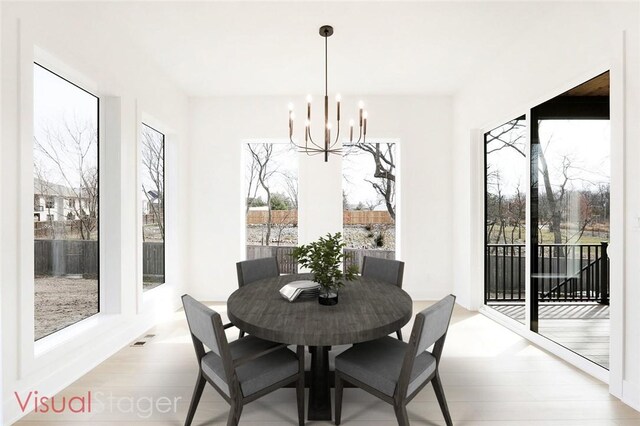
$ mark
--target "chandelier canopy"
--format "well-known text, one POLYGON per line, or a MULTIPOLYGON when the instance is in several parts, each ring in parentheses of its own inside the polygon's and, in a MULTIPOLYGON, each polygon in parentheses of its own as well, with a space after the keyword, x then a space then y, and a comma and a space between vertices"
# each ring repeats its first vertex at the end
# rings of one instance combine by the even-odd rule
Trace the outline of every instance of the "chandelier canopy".
MULTIPOLYGON (((333 33, 333 26, 325 25, 319 28, 319 33, 324 39, 325 43, 325 83, 324 106, 324 140, 322 144, 319 144, 314 141, 311 134, 311 105, 312 99, 310 95, 307 96, 307 107, 306 118, 304 128, 304 145, 295 142, 293 136, 293 127, 295 116, 292 103, 289 106, 289 138, 291 143, 298 148, 299 152, 303 152, 309 155, 313 155, 324 154, 324 159, 327 163, 329 154, 342 154, 341 146, 337 146, 340 136, 340 111, 341 99, 340 94, 336 95, 336 120, 335 139, 331 138, 332 124, 329 120, 328 77, 328 39, 333 33)), ((367 122, 367 113, 364 109, 364 105, 361 100, 358 105, 359 113, 359 127, 357 140, 354 143, 354 120, 350 120, 349 141, 350 144, 357 144, 366 142, 367 122)))

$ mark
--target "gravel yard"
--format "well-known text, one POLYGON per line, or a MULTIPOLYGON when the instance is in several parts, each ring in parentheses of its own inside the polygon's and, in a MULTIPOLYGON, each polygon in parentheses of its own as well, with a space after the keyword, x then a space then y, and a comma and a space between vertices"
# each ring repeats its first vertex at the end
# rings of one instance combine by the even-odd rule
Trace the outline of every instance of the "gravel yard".
POLYGON ((36 340, 97 313, 98 309, 98 281, 94 279, 89 279, 65 277, 36 277, 35 282, 35 336, 36 340))
MULTIPOLYGON (((343 228, 343 236, 348 248, 368 249, 395 250, 395 227, 391 225, 377 224, 367 226, 363 225, 348 225, 343 228)), ((280 236, 280 245, 287 246, 297 245, 297 227, 284 227, 281 232, 279 228, 274 226, 271 231, 271 245, 277 245, 278 241, 278 236, 280 236)), ((247 244, 252 245, 263 245, 266 232, 266 225, 247 225, 247 244)))

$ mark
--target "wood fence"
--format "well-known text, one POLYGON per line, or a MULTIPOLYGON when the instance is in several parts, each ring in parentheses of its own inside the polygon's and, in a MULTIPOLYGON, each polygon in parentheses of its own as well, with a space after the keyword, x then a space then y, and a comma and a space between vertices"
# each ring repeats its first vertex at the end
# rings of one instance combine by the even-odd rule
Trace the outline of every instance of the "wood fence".
MULTIPOLYGON (((247 260, 269 257, 276 257, 278 261, 280 272, 284 274, 292 274, 298 272, 298 266, 291 255, 292 251, 294 247, 290 246, 259 246, 247 245, 247 260)), ((345 249, 345 253, 349 256, 345 260, 343 266, 345 268, 351 265, 357 265, 359 272, 361 267, 364 256, 368 256, 389 259, 395 259, 395 251, 383 250, 353 249, 345 249)))
MULTIPOLYGON (((52 276, 81 275, 86 278, 96 278, 99 270, 99 250, 98 241, 92 240, 65 240, 35 239, 34 244, 34 276, 52 276)), ((144 278, 163 276, 165 268, 164 251, 164 242, 143 242, 143 274, 144 278)))
MULTIPOLYGON (((348 225, 386 224, 395 224, 388 211, 353 210, 354 211, 343 211, 343 224, 348 225)), ((298 214, 297 210, 272 210, 272 224, 297 224, 298 220, 298 214)), ((266 224, 268 217, 268 212, 264 210, 250 210, 246 216, 246 223, 251 225, 266 224)))

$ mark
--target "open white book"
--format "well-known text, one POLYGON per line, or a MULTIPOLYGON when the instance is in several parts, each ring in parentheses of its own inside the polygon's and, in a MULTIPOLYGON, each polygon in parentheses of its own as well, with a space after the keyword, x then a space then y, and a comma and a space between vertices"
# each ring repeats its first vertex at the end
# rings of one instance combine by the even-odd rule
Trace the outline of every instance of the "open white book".
POLYGON ((306 280, 299 280, 287 284, 283 286, 280 290, 280 294, 286 299, 290 302, 292 302, 302 294, 307 295, 316 295, 319 293, 320 285, 314 281, 306 280))

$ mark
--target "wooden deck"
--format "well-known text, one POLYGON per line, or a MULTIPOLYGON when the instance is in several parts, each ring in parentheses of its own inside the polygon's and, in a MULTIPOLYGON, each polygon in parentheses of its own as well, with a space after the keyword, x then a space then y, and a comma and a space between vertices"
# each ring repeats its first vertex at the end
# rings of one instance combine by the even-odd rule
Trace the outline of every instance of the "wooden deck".
MULTIPOLYGON (((539 311, 539 334, 544 336, 560 344, 594 362, 609 369, 609 343, 610 339, 609 306, 596 304, 581 304, 577 303, 555 304, 541 304, 539 311)), ((525 319, 525 304, 492 304, 488 306, 503 314, 523 323, 525 319)))

